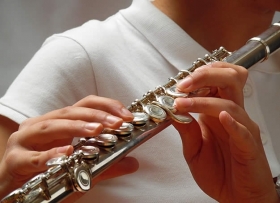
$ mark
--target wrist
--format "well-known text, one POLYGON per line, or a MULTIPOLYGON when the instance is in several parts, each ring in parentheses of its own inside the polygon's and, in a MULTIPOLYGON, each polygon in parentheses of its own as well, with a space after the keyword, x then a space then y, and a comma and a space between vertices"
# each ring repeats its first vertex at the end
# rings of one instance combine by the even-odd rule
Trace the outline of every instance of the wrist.
POLYGON ((1 161, 0 166, 0 172, 1 170, 0 177, 0 200, 2 199, 11 192, 13 192, 11 191, 16 188, 14 188, 14 183, 13 179, 7 172, 7 170, 5 170, 4 164, 1 161))

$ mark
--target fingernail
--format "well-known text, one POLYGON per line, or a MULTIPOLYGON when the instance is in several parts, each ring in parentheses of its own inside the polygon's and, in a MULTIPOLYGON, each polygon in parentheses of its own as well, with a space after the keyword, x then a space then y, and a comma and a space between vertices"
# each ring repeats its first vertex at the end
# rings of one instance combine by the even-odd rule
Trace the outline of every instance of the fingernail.
POLYGON ((101 124, 99 123, 87 123, 86 125, 85 123, 85 128, 89 130, 94 130, 98 128, 101 124))
POLYGON ((227 114, 227 121, 228 125, 233 126, 235 125, 235 121, 232 117, 228 112, 226 112, 227 114))
POLYGON ((187 112, 189 108, 193 105, 193 102, 191 98, 176 98, 173 106, 177 111, 183 112, 187 112))
POLYGON ((122 114, 125 114, 127 116, 132 116, 132 114, 128 109, 124 108, 121 109, 122 114))
POLYGON ((178 82, 177 86, 179 90, 180 89, 182 91, 187 88, 191 86, 193 81, 191 77, 189 76, 187 76, 187 77, 178 82))
POLYGON ((57 153, 65 153, 69 150, 70 146, 62 146, 64 147, 59 147, 56 149, 57 153))
POLYGON ((107 115, 106 121, 112 124, 113 124, 120 121, 121 119, 117 117, 109 115, 108 117, 107 115))

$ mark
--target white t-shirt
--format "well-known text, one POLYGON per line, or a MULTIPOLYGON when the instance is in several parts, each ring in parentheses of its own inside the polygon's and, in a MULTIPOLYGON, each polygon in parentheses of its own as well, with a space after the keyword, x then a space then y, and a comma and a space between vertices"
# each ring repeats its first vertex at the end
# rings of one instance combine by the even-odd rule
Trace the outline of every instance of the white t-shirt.
MULTIPOLYGON (((27 65, 0 101, 0 113, 20 123, 26 118, 40 115, 52 110, 71 105, 88 95, 93 94, 116 99, 128 105, 137 98, 141 98, 143 94, 159 85, 165 84, 170 76, 175 76, 180 70, 189 68, 193 61, 204 56, 208 52, 197 43, 178 26, 157 9, 150 2, 143 0, 134 0, 130 7, 117 13, 103 22, 93 20, 86 23, 82 26, 68 31, 64 33, 50 37, 27 65)), ((136 173, 105 181, 95 186, 93 190, 87 193, 78 202, 158 202, 215 202, 202 192, 193 179, 182 154, 181 141, 177 132, 173 127, 169 127, 129 154, 135 157, 140 161, 140 168, 136 173)), ((276 167, 274 168, 278 174, 279 165, 274 156, 272 148, 268 148, 276 167)), ((250 96, 255 94, 256 83, 250 86, 254 91, 250 96)), ((265 136, 269 139, 269 132, 265 131, 265 136)), ((269 114, 264 120, 270 120, 269 114)), ((275 107, 279 108, 274 102, 275 107)), ((273 108, 272 104, 268 105, 273 108)))

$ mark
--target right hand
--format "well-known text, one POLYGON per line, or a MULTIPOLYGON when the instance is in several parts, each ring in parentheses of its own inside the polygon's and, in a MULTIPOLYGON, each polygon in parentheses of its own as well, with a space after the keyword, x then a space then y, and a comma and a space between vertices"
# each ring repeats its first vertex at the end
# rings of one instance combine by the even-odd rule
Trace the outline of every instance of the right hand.
POLYGON ((228 63, 216 62, 198 69, 189 76, 181 81, 177 87, 185 93, 206 87, 211 89, 209 96, 205 97, 181 98, 176 99, 176 108, 178 113, 183 115, 189 112, 199 113, 198 121, 194 119, 190 124, 184 124, 174 123, 174 125, 179 132, 182 139, 184 156, 195 180, 202 190, 211 197, 219 202, 244 202, 248 203, 279 202, 272 179, 272 175, 266 157, 261 140, 259 126, 249 117, 244 108, 243 88, 247 79, 248 72, 245 68, 228 63))
MULTIPOLYGON (((20 187, 26 182, 39 173, 47 170, 46 162, 52 158, 64 155, 69 155, 73 153, 73 147, 71 143, 74 137, 93 137, 97 136, 102 132, 103 128, 109 128, 116 129, 120 127, 123 121, 132 121, 133 115, 118 101, 106 98, 95 96, 88 96, 72 106, 53 111, 38 117, 28 119, 21 124, 18 131, 11 135, 7 143, 6 150, 0 165, 1 172, 0 177, 1 186, 0 187, 0 199, 13 190, 20 187)), ((134 172, 138 169, 138 164, 137 160, 131 157, 126 157, 118 163, 113 166, 97 178, 93 183, 106 179, 134 172)), ((80 195, 75 195, 77 199, 80 195)), ((75 199, 71 198, 72 202, 75 199)))

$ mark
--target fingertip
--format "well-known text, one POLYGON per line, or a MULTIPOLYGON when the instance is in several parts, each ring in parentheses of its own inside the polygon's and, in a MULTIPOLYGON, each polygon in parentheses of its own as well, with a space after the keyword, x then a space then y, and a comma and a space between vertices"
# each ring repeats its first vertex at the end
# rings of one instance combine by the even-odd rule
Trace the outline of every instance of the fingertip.
POLYGON ((259 150, 253 137, 251 133, 246 126, 243 125, 237 121, 228 113, 224 111, 220 113, 220 120, 224 128, 229 135, 229 139, 230 149, 232 153, 232 156, 241 163, 242 161, 244 164, 247 160, 251 160, 255 158, 256 154, 259 150))
POLYGON ((69 145, 67 146, 65 146, 56 148, 56 153, 60 155, 68 155, 72 154, 74 149, 73 150, 73 146, 69 145))
POLYGON ((84 126, 86 130, 90 131, 94 131, 98 134, 102 132, 103 128, 103 125, 100 123, 90 122, 92 123, 86 123, 85 126, 84 126))
POLYGON ((174 107, 178 112, 183 113, 189 112, 189 111, 192 107, 194 104, 194 102, 193 98, 176 98, 174 102, 174 107))
POLYGON ((134 118, 133 114, 126 108, 122 108, 121 111, 123 120, 126 122, 129 122, 133 120, 134 118))
POLYGON ((189 88, 192 86, 193 82, 193 78, 189 76, 186 77, 178 82, 176 86, 178 90, 178 91, 183 92, 188 92, 189 88))
POLYGON ((235 122, 235 121, 228 112, 224 111, 221 111, 219 115, 219 119, 221 123, 225 126, 226 125, 228 127, 233 127, 233 126, 235 122))

